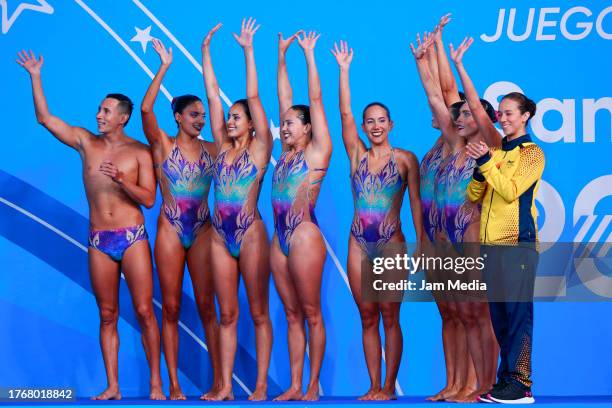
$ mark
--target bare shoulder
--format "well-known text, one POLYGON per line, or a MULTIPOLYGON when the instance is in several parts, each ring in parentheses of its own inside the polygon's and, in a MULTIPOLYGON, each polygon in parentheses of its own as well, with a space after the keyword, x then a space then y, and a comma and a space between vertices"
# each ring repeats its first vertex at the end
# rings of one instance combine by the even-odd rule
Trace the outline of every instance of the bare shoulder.
POLYGON ((218 153, 216 143, 204 140, 203 139, 202 144, 203 146, 209 154, 210 155, 214 158, 216 157, 218 153))
POLYGON ((135 154, 139 160, 146 159, 150 160, 151 156, 151 150, 150 146, 139 141, 135 139, 130 138, 130 141, 126 144, 125 148, 131 153, 135 154))
POLYGON ((401 163, 405 165, 408 170, 411 170, 416 167, 417 168, 419 167, 419 163, 417 158, 415 154, 411 151, 399 148, 393 148, 396 156, 396 160, 400 161, 401 163))

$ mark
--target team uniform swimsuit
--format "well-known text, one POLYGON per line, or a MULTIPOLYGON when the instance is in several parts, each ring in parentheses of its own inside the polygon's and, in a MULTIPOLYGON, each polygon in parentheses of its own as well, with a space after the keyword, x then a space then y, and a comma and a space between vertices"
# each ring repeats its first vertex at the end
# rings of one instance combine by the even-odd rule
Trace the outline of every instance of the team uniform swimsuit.
POLYGON ((436 189, 435 200, 439 210, 439 228, 446 239, 454 245, 464 243, 464 235, 470 226, 480 221, 480 204, 472 203, 467 197, 467 187, 471 181, 476 162, 467 156, 465 148, 451 154, 444 161, 436 174, 435 181, 436 189))
POLYGON ((144 224, 134 226, 108 230, 90 230, 89 237, 89 247, 96 249, 107 255, 115 261, 120 262, 126 250, 136 242, 148 239, 144 224))
POLYGON ((351 233, 361 248, 371 261, 382 253, 386 245, 395 234, 401 231, 400 211, 406 186, 406 182, 400 175, 395 157, 394 149, 391 149, 390 159, 378 173, 372 173, 369 168, 368 157, 368 150, 364 154, 351 178, 355 209, 355 213, 351 228, 351 233))
POLYGON ((426 154, 420 164, 420 194, 422 206, 422 214, 424 230, 431 242, 434 242, 437 233, 441 231, 441 215, 440 210, 436 202, 436 198, 439 194, 438 188, 436 184, 436 176, 444 159, 443 155, 444 145, 442 138, 439 138, 432 148, 426 154))
POLYGON ((265 173, 266 167, 258 169, 253 161, 247 147, 239 152, 232 163, 226 163, 225 158, 230 149, 226 149, 218 155, 214 163, 214 178, 215 206, 213 220, 213 226, 215 230, 223 240, 228 251, 235 258, 239 257, 241 244, 245 233, 255 220, 262 219, 256 206, 261 186, 261 182, 265 173))
POLYGON ((284 152, 279 159, 274 171, 272 185, 272 203, 274 214, 275 229, 280 247, 285 256, 289 255, 292 234, 301 223, 307 221, 311 222, 318 226, 314 211, 314 207, 320 190, 320 184, 328 168, 310 168, 305 158, 304 149, 294 153, 290 150, 284 152))
POLYGON ((197 161, 191 162, 185 159, 175 140, 172 150, 161 166, 160 188, 163 196, 163 212, 166 218, 176 231, 182 245, 185 250, 190 248, 202 227, 210 221, 210 214, 207 199, 212 177, 213 159, 206 149, 203 142, 200 142, 201 151, 197 161))

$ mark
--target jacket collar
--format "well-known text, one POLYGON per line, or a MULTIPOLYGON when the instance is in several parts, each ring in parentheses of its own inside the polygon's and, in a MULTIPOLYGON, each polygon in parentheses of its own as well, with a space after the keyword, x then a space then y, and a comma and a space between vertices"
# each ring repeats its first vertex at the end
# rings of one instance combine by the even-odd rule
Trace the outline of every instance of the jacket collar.
POLYGON ((507 140, 507 136, 502 139, 502 150, 504 151, 508 151, 512 150, 518 146, 532 141, 530 135, 528 134, 524 134, 526 135, 521 136, 510 141, 507 140))

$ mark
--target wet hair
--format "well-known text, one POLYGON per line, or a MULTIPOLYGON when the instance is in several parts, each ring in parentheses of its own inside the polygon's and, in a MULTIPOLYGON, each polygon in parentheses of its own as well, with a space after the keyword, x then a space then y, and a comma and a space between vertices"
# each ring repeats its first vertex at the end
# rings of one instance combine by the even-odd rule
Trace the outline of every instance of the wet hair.
POLYGON ((249 108, 247 99, 238 99, 240 100, 236 100, 233 105, 241 105, 243 108, 248 120, 252 120, 251 119, 250 109, 249 108))
MULTIPOLYGON (((480 102, 487 115, 493 124, 497 122, 497 115, 495 110, 491 104, 487 100, 480 98, 480 102)), ((463 105, 468 102, 466 100, 462 100, 451 104, 450 109, 453 120, 457 120, 460 114, 460 110, 463 105)))
MULTIPOLYGON (((184 94, 186 95, 181 95, 173 98, 171 102, 171 106, 173 114, 177 113, 182 114, 182 113, 186 107, 195 102, 201 102, 201 99, 197 96, 189 94, 184 94)), ((178 127, 179 122, 175 120, 178 127)))
POLYGON ((304 125, 309 124, 311 123, 310 110, 309 106, 305 105, 303 105, 297 104, 299 105, 294 105, 289 109, 293 110, 297 112, 297 116, 304 125))
POLYGON ((532 119, 536 112, 536 103, 523 94, 518 92, 511 92, 503 97, 502 100, 506 99, 510 99, 518 103, 521 114, 528 112, 530 113, 527 123, 532 119))
POLYGON ((178 96, 173 98, 171 102, 171 107, 174 114, 178 113, 181 114, 186 107, 191 104, 195 102, 201 102, 201 99, 197 96, 189 94, 178 96))
POLYGON ((117 93, 108 93, 105 98, 109 98, 117 100, 119 102, 117 106, 121 112, 128 115, 128 118, 125 123, 124 128, 130 120, 133 109, 133 103, 130 98, 123 94, 117 93))
POLYGON ((365 122, 365 116, 366 112, 369 108, 374 106, 378 106, 385 110, 388 120, 391 121, 391 117, 389 108, 384 104, 380 102, 376 101, 370 103, 363 109, 362 114, 362 122, 365 122))

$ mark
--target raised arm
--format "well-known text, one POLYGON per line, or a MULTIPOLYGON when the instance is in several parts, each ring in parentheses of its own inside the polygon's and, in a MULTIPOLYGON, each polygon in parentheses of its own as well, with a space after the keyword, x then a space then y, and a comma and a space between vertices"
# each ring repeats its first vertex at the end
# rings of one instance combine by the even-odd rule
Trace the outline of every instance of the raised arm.
POLYGON ((473 116, 486 142, 489 146, 501 146, 501 136, 493 124, 482 105, 479 97, 474 85, 465 68, 462 62, 463 56, 473 42, 473 39, 466 37, 457 49, 455 50, 451 42, 450 49, 451 56, 461 80, 467 101, 473 116))
POLYGON ((243 49, 245 58, 247 82, 247 100, 252 120, 255 130, 255 137, 254 141, 269 154, 271 152, 273 141, 266 115, 259 96, 257 74, 254 55, 253 42, 253 37, 260 25, 255 26, 255 19, 249 18, 246 22, 243 18, 240 36, 234 33, 234 37, 243 49))
POLYGON ((41 77, 41 70, 44 60, 42 55, 37 59, 31 50, 29 54, 24 50, 18 53, 18 59, 15 61, 26 70, 30 76, 36 116, 38 122, 54 135, 61 142, 77 150, 81 151, 83 146, 83 141, 90 134, 86 130, 81 128, 72 126, 55 116, 49 111, 43 89, 41 77))
POLYGON ((353 161, 357 159, 361 153, 365 148, 359 137, 356 123, 352 111, 349 78, 349 70, 353 55, 353 49, 348 47, 346 41, 340 41, 340 48, 335 42, 332 53, 336 59, 340 70, 339 89, 339 99, 342 128, 342 136, 346 152, 353 166, 353 161))
POLYGON ((440 20, 434 31, 434 38, 435 50, 437 55, 438 73, 439 82, 446 106, 450 106, 455 103, 461 100, 459 94, 456 82, 452 72, 442 38, 442 33, 445 26, 451 20, 450 13, 443 16, 440 20))
POLYGON ((220 152, 222 146, 230 141, 227 136, 227 132, 219 87, 213 68, 210 52, 210 43, 213 35, 223 24, 219 23, 211 29, 203 40, 201 48, 202 52, 202 61, 204 80, 208 103, 211 128, 216 147, 220 152))
POLYGON ((166 49, 158 39, 153 39, 153 46, 160 58, 161 64, 146 93, 141 104, 141 114, 144 133, 150 145, 153 146, 159 144, 164 137, 167 137, 163 131, 159 128, 154 111, 154 104, 156 99, 163 79, 172 62, 172 48, 166 49))
POLYGON ((450 113, 444 101, 441 90, 429 69, 426 53, 434 52, 432 45, 433 43, 433 35, 426 35, 422 43, 419 34, 417 34, 417 48, 411 42, 410 47, 416 62, 418 72, 432 112, 438 122, 444 140, 451 145, 454 145, 458 137, 454 128, 450 113))
POLYGON ((326 156, 331 155, 332 148, 332 144, 323 104, 320 81, 315 61, 314 50, 317 41, 320 35, 313 32, 311 32, 307 35, 303 32, 301 37, 298 37, 298 41, 304 52, 307 64, 308 74, 308 89, 312 130, 312 144, 315 150, 326 156))
POLYGON ((289 80, 287 70, 285 56, 286 58, 286 52, 290 45, 301 31, 301 30, 286 39, 282 39, 282 33, 278 32, 278 57, 277 80, 277 89, 279 104, 279 118, 282 122, 282 115, 293 105, 292 98, 292 89, 289 80))

